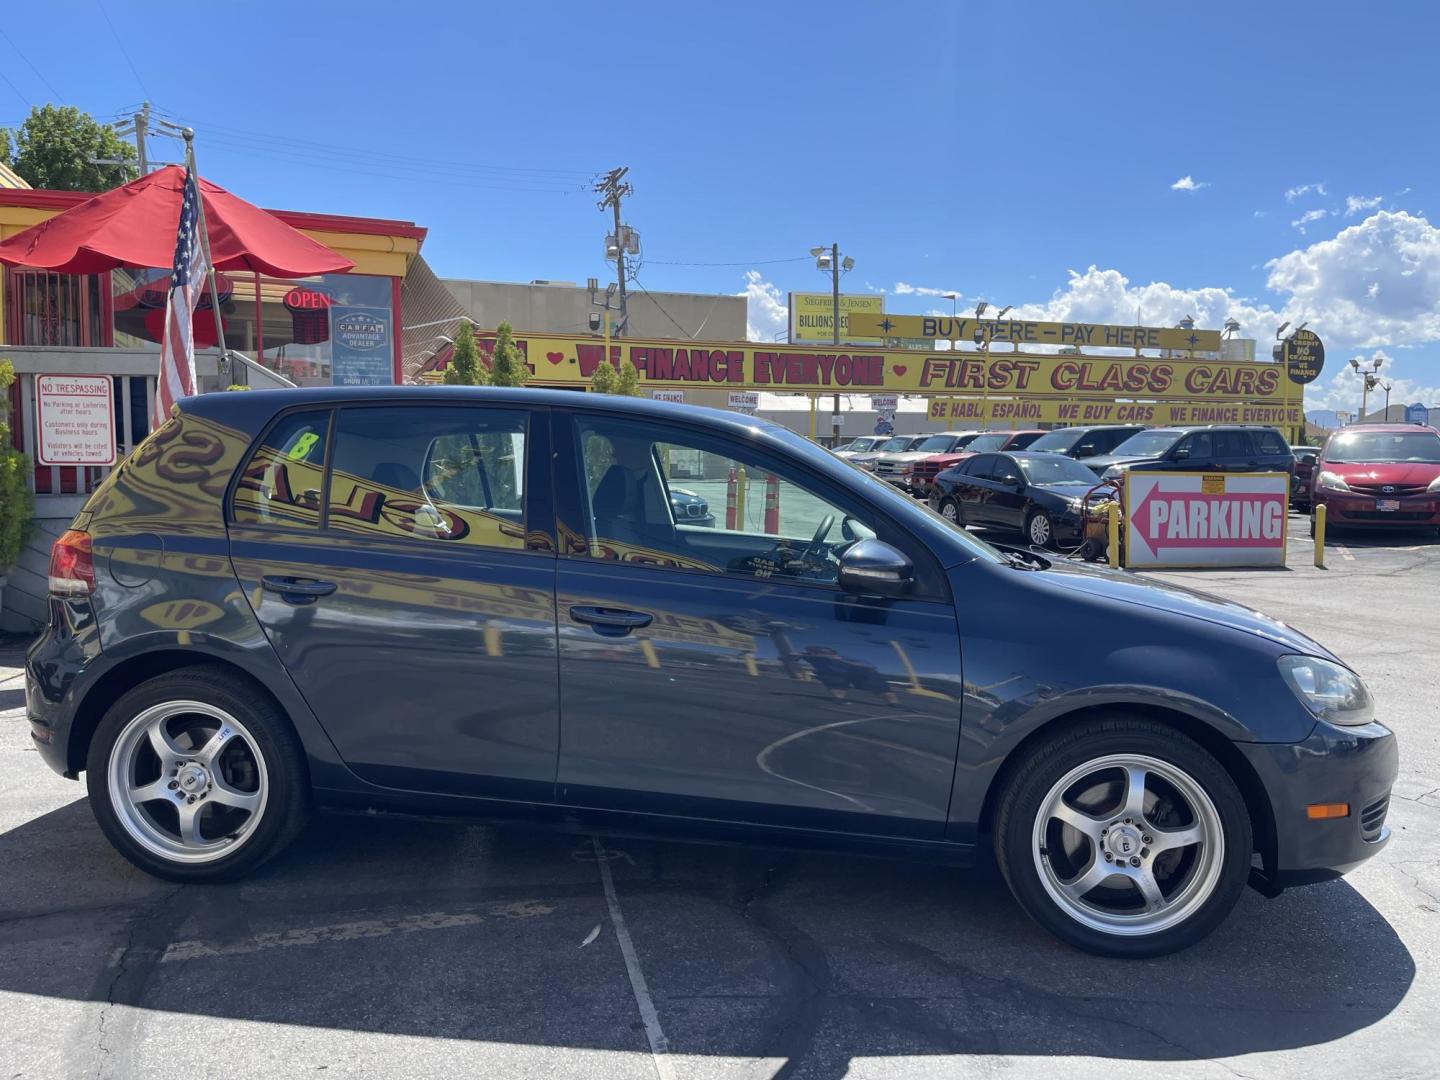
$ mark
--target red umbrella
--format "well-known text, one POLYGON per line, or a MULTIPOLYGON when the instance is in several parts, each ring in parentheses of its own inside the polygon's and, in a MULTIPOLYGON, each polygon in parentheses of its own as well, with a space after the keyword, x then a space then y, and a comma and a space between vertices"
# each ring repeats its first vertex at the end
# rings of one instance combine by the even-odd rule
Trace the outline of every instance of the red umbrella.
MULTIPOLYGON (((93 197, 0 243, 0 262, 74 274, 98 273, 120 267, 169 267, 173 265, 185 169, 170 165, 125 185, 93 197)), ((353 263, 269 214, 203 178, 198 181, 215 269, 244 270, 279 278, 294 278, 353 270, 353 263)))

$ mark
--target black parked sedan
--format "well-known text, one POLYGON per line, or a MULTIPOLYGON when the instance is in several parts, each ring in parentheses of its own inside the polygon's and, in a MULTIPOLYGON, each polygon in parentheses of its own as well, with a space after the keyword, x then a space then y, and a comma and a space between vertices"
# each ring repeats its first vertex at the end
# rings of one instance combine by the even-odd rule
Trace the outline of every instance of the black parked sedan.
POLYGON ((1022 452, 977 455, 938 475, 930 500, 931 505, 948 520, 961 525, 980 525, 1021 532, 1030 544, 1039 547, 1078 547, 1082 539, 1081 507, 1084 496, 1099 483, 1094 473, 1076 460, 1054 452, 1022 452))
POLYGON ((673 513, 677 522, 708 527, 714 527, 716 520, 709 508, 707 500, 689 489, 671 486, 669 490, 669 499, 673 513))
MULTIPOLYGON (((216 881, 249 873, 299 835, 310 809, 536 819, 563 828, 665 831, 889 852, 966 864, 993 850, 1016 898, 1037 921, 1073 945, 1114 956, 1152 956, 1197 942, 1228 915, 1248 880, 1273 891, 1341 874, 1380 850, 1399 754, 1360 677, 1315 640, 1238 604, 1029 551, 992 547, 794 433, 752 417, 638 399, 540 390, 439 387, 263 390, 187 398, 90 497, 51 551, 49 622, 26 656, 26 721, 39 756, 65 777, 87 776, 90 809, 113 846, 142 870, 178 882, 216 881), (767 480, 731 529, 699 527, 673 514, 665 462, 699 456, 767 480)), ((1010 486, 1043 491, 1063 457, 990 455, 1019 474, 1010 486)))

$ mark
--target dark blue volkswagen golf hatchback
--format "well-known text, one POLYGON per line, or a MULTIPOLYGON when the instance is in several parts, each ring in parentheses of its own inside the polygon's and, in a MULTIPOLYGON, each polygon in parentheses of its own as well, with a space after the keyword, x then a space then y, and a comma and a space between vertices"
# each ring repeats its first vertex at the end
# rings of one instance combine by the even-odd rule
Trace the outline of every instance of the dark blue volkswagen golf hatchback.
POLYGON ((979 541, 901 493, 782 429, 747 417, 646 401, 559 392, 438 388, 223 393, 189 399, 105 481, 52 551, 50 624, 28 652, 26 707, 36 746, 57 772, 86 778, 97 823, 124 857, 150 873, 183 883, 237 877, 295 838, 310 809, 475 815, 844 846, 969 863, 990 849, 1024 909, 1066 942, 1109 955, 1155 955, 1193 943, 1223 920, 1248 880, 1267 892, 1341 874, 1380 849, 1398 753, 1361 680, 1335 655, 1287 626, 1231 602, 979 541), (693 497, 727 514, 683 515, 693 497))

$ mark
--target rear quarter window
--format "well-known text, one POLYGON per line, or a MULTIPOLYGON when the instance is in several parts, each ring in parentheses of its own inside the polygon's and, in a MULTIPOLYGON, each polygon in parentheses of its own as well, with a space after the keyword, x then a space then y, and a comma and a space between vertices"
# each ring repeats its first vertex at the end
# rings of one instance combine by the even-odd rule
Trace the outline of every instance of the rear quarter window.
POLYGON ((329 409, 291 413, 275 423, 242 468, 232 494, 230 519, 237 524, 319 528, 330 419, 329 409))

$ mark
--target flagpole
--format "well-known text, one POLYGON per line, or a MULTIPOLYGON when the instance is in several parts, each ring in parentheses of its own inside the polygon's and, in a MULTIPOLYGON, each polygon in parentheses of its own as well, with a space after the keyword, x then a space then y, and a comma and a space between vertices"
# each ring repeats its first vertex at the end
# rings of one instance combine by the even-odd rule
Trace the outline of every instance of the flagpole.
POLYGON ((205 216, 203 193, 200 188, 200 181, 193 148, 194 129, 187 127, 182 130, 185 146, 186 167, 195 179, 200 240, 208 280, 222 371, 226 378, 231 378, 228 355, 220 309, 220 303, 208 235, 208 227, 205 216))

